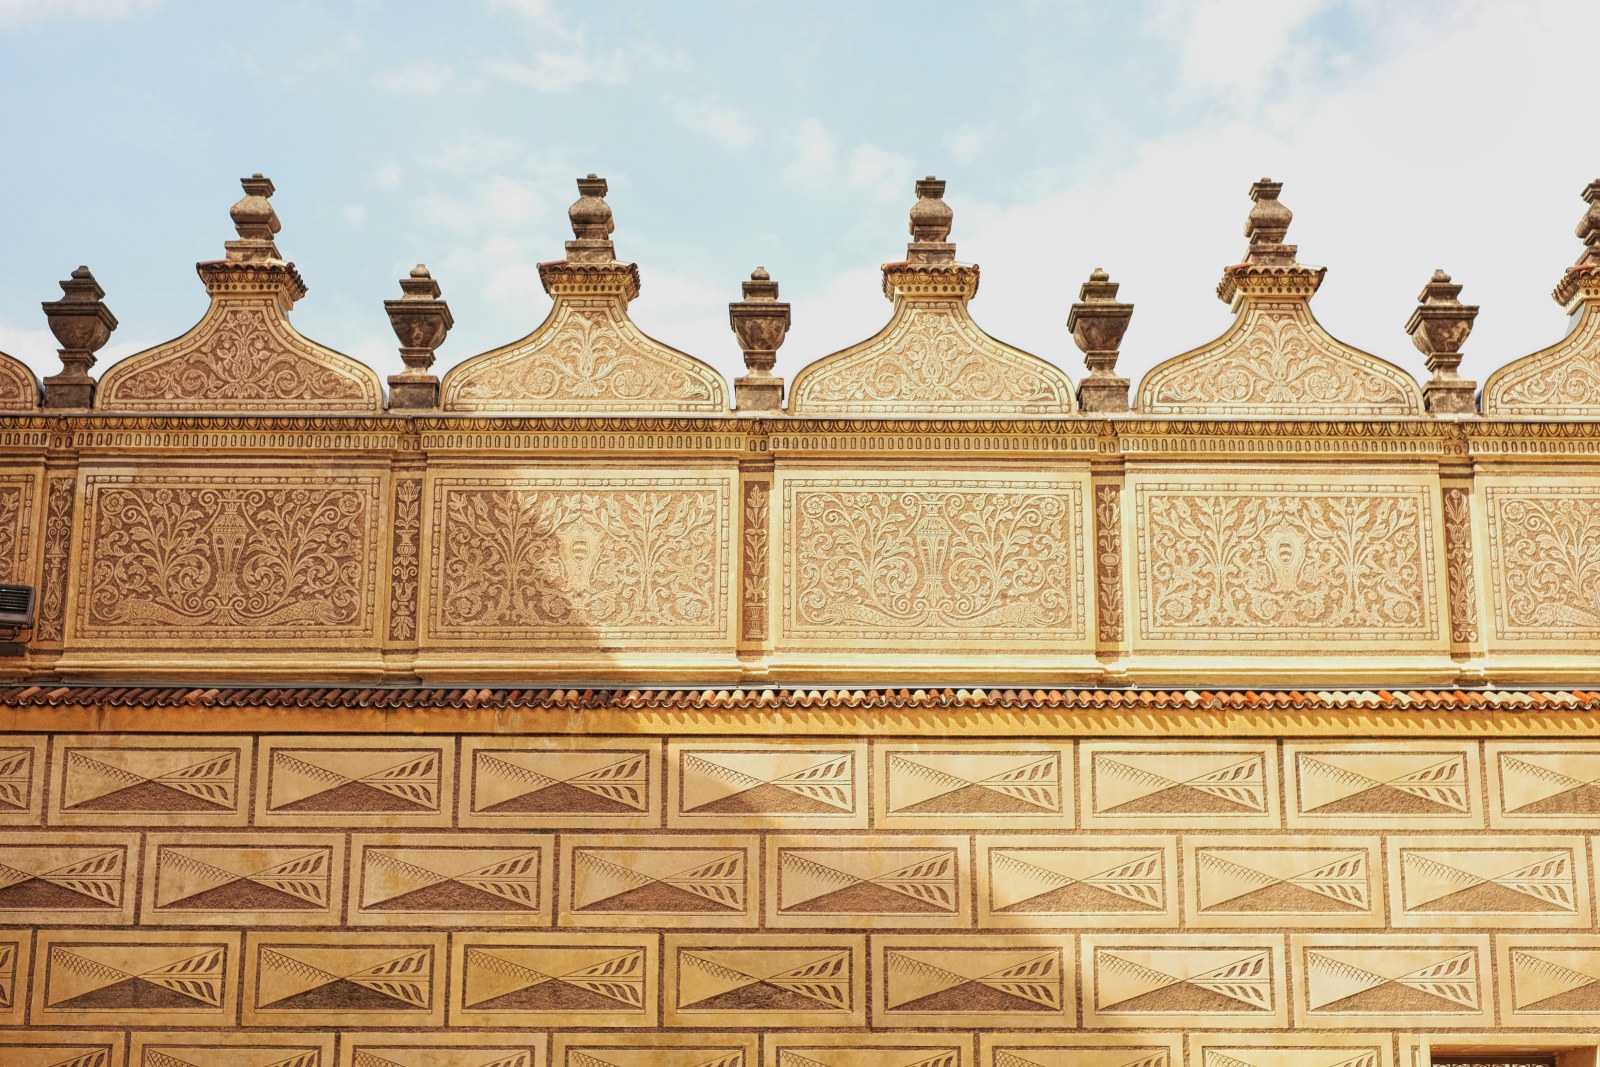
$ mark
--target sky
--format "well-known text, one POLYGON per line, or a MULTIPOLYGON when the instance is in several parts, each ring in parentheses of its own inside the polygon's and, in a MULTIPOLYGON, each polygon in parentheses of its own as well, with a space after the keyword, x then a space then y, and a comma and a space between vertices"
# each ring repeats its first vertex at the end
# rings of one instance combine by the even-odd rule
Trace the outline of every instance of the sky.
POLYGON ((873 334, 888 318, 877 266, 902 257, 915 178, 946 178, 958 259, 983 268, 972 315, 992 335, 1084 375, 1064 321, 1088 272, 1103 266, 1135 309, 1117 370, 1131 377, 1226 330, 1231 315, 1213 292, 1223 266, 1242 259, 1249 184, 1265 176, 1282 182, 1301 262, 1329 267, 1312 309, 1335 336, 1427 376, 1402 327, 1432 270, 1445 268, 1481 310, 1461 371, 1481 382, 1495 367, 1558 340, 1568 323, 1548 294, 1582 249, 1574 234, 1584 185, 1600 176, 1593 74, 1600 5, 1591 1, 1476 3, 1471 0, 1143 0, 1139 2, 656 2, 529 0, 237 4, 200 0, 0 0, 0 347, 47 375, 59 367, 40 306, 78 264, 91 266, 120 325, 95 369, 187 331, 207 306, 193 263, 221 257, 240 177, 260 171, 276 182, 281 248, 310 286, 291 318, 301 333, 392 374, 402 368, 382 305, 414 263, 428 264, 456 318, 435 370, 527 335, 548 312, 535 264, 561 257, 575 178, 591 171, 609 179, 618 259, 639 262, 643 289, 631 312, 643 330, 736 376, 743 367, 725 310, 754 266, 766 266, 793 307, 793 325, 777 362, 780 376, 873 334))

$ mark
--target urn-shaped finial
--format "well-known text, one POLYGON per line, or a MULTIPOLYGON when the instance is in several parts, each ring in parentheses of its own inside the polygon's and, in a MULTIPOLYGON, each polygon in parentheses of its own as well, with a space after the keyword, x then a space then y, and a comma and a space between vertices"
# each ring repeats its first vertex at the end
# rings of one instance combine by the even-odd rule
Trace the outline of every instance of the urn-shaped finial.
POLYGON ((778 348, 782 345, 791 321, 790 304, 778 301, 778 285, 764 268, 758 267, 742 285, 743 300, 729 304, 730 322, 743 351, 747 374, 734 380, 736 409, 743 411, 777 411, 782 404, 783 379, 772 374, 778 348))
POLYGON ((407 370, 389 378, 391 409, 430 409, 438 406, 439 378, 428 372, 435 359, 435 352, 453 325, 453 318, 446 302, 440 298, 441 289, 424 264, 418 264, 400 284, 403 295, 399 300, 385 300, 384 306, 400 344, 400 354, 407 370))
POLYGON ((1072 305, 1067 324, 1075 342, 1083 353, 1089 374, 1078 386, 1080 407, 1087 412, 1128 411, 1129 380, 1114 375, 1121 340, 1131 320, 1133 305, 1116 301, 1119 283, 1111 282, 1105 270, 1096 268, 1080 289, 1079 302, 1072 305))
POLYGON ((95 382, 86 372, 95 362, 95 352, 105 345, 119 323, 103 302, 104 292, 87 266, 81 266, 72 272, 70 278, 59 283, 63 293, 62 299, 41 303, 49 325, 60 346, 61 372, 44 379, 43 406, 47 408, 87 408, 92 404, 95 382))
POLYGON ((281 223, 269 199, 276 192, 272 181, 257 173, 240 181, 245 195, 230 208, 230 215, 238 236, 237 240, 225 242, 226 260, 230 262, 256 263, 281 258, 273 239, 281 229, 281 223))
POLYGON ((1451 277, 1442 270, 1436 270, 1419 295, 1419 301, 1405 327, 1414 344, 1424 355, 1432 377, 1424 386, 1424 399, 1429 410, 1441 414, 1469 414, 1475 411, 1474 396, 1477 382, 1460 379, 1457 371, 1462 358, 1459 350, 1471 332, 1479 307, 1460 304, 1458 298, 1463 286, 1451 283, 1451 277))
POLYGON ((1585 250, 1578 260, 1579 265, 1600 267, 1600 179, 1590 183, 1581 194, 1588 207, 1576 228, 1576 235, 1585 242, 1585 250))
POLYGON ((1251 241, 1245 262, 1258 265, 1293 265, 1297 251, 1296 247, 1284 243, 1293 214, 1279 199, 1283 183, 1264 178, 1252 185, 1250 194, 1253 204, 1245 225, 1244 234, 1251 241))
POLYGON ((916 182, 915 189, 918 199, 910 210, 909 231, 913 239, 907 250, 907 262, 924 264, 937 263, 949 263, 954 261, 955 245, 947 241, 953 223, 953 210, 943 200, 946 183, 931 176, 916 182))
POLYGON ((604 198, 609 190, 606 180, 592 173, 578 180, 579 199, 572 204, 568 212, 575 239, 566 245, 568 261, 578 263, 605 263, 614 261, 614 247, 609 238, 614 229, 612 209, 604 198))

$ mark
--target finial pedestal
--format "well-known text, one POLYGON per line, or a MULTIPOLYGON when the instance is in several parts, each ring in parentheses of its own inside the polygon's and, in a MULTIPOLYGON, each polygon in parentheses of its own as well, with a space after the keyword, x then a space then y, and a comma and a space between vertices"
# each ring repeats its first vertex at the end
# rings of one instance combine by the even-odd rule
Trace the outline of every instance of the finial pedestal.
POLYGON ((390 390, 389 405, 391 410, 438 408, 439 378, 429 372, 435 358, 435 352, 453 325, 453 318, 446 302, 440 299, 440 288, 424 265, 418 264, 400 284, 404 295, 398 300, 385 300, 384 305, 392 326, 401 344, 400 352, 406 371, 388 378, 390 390))
POLYGON ((1426 366, 1433 375, 1423 388, 1425 406, 1436 414, 1473 414, 1476 410, 1475 397, 1477 382, 1459 378, 1458 368, 1462 358, 1459 349, 1470 333, 1479 308, 1460 304, 1458 298, 1463 286, 1451 284, 1450 275, 1437 269, 1419 296, 1419 304, 1410 317, 1405 327, 1414 344, 1426 356, 1426 366))
POLYGON ((119 323, 103 302, 104 292, 86 266, 81 266, 71 273, 70 279, 59 283, 63 293, 62 299, 42 303, 50 329, 62 347, 59 351, 63 371, 44 379, 43 408, 89 408, 94 400, 95 382, 87 372, 95 363, 95 352, 106 344, 119 323))
POLYGON ((1078 385, 1079 407, 1086 412, 1120 412, 1129 410, 1129 380, 1114 374, 1121 340, 1131 320, 1133 305, 1116 301, 1119 284, 1111 282, 1106 272, 1097 267, 1080 289, 1080 302, 1072 305, 1067 324, 1075 342, 1083 353, 1089 373, 1078 385))
POLYGON ((764 268, 758 267, 742 285, 743 300, 729 304, 730 323, 742 348, 748 374, 734 379, 735 407, 740 411, 776 411, 782 408, 784 380, 772 374, 778 348, 782 345, 791 321, 790 304, 778 301, 778 285, 764 268))

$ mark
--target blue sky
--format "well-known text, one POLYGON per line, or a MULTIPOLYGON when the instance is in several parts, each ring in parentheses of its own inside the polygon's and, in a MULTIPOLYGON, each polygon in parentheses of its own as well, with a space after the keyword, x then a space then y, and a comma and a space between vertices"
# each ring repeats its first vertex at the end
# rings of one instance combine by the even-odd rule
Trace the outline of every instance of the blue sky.
POLYGON ((38 305, 79 262, 93 268, 121 325, 98 366, 187 330, 206 306, 193 262, 220 257, 239 177, 259 170, 276 181, 282 252, 298 264, 311 290, 292 316, 301 332, 394 373, 400 365, 381 303, 415 262, 428 263, 456 314, 440 367, 526 335, 548 310, 534 265, 560 256, 575 177, 592 170, 610 179, 619 257, 640 262, 644 287, 633 314, 647 331, 736 375, 741 369, 725 308, 752 267, 767 266, 795 311, 779 374, 871 334, 886 318, 876 265, 900 256, 916 176, 946 177, 959 258, 984 267, 973 314, 992 333, 1082 374, 1064 322, 1081 280, 1102 264, 1136 307, 1121 369, 1136 374, 1221 332, 1229 312, 1212 294, 1221 267, 1241 257, 1248 185, 1263 175, 1283 181, 1302 261, 1331 268, 1314 308, 1334 333, 1425 376, 1402 327, 1429 272, 1443 266, 1483 309, 1462 372, 1472 378, 1557 339, 1567 324, 1547 294, 1577 253, 1578 191, 1600 173, 1592 74, 1600 5, 1349 0, 1152 0, 1142 3, 568 3, 552 0, 234 4, 189 0, 0 0, 0 139, 8 147, 0 209, 0 347, 48 374, 57 363, 38 305))

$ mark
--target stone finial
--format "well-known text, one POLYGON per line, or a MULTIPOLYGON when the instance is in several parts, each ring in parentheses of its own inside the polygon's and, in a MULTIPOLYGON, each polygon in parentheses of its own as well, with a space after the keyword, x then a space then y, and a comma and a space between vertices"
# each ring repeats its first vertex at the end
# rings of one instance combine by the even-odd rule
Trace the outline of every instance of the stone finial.
POLYGON ((1294 265, 1297 247, 1283 243, 1294 214, 1278 200, 1283 184, 1264 178, 1251 185, 1250 196, 1254 204, 1247 218, 1243 234, 1251 241, 1245 262, 1255 265, 1285 266, 1294 265))
POLYGON ((63 293, 62 299, 41 304, 51 330, 62 347, 59 351, 63 371, 44 379, 45 388, 43 406, 47 408, 87 408, 91 406, 96 382, 86 373, 95 363, 95 352, 106 344, 118 321, 103 302, 104 293, 87 266, 81 266, 72 272, 70 279, 59 283, 63 293))
POLYGON ((1111 282, 1104 269, 1096 268, 1080 289, 1079 302, 1072 305, 1067 324, 1075 342, 1084 354, 1089 375, 1079 383, 1078 392, 1080 407, 1087 412, 1111 412, 1128 410, 1129 380, 1114 375, 1120 343, 1131 319, 1133 305, 1116 301, 1119 283, 1111 282))
POLYGON ((1253 293, 1278 298, 1310 299, 1320 285, 1326 269, 1303 266, 1296 261, 1298 247, 1284 242, 1294 214, 1278 200, 1283 184, 1264 178, 1252 184, 1250 192, 1253 205, 1243 231, 1250 242, 1243 262, 1226 268, 1217 289, 1218 298, 1238 309, 1238 300, 1253 293))
POLYGON ((743 300, 729 303, 730 323, 742 348, 748 373, 735 379, 735 405, 740 411, 774 411, 781 409, 784 381, 771 373, 776 361, 777 350, 782 344, 791 322, 790 304, 778 301, 778 285, 764 268, 758 267, 742 285, 743 300))
POLYGON ((916 182, 915 189, 918 199, 910 211, 909 231, 914 240, 908 245, 906 261, 913 264, 953 263, 955 255, 955 245, 947 240, 953 221, 953 211, 943 200, 946 183, 930 175, 916 182))
POLYGON ((1437 269, 1419 295, 1419 303, 1404 327, 1416 346, 1426 357, 1426 365, 1433 377, 1424 386, 1424 400, 1428 410, 1441 414, 1471 414, 1476 410, 1474 402, 1476 382, 1461 379, 1457 373, 1461 358, 1459 350, 1471 332, 1479 307, 1460 304, 1458 298, 1463 286, 1453 284, 1449 275, 1437 269))
POLYGON ((1600 180, 1590 182, 1581 195, 1588 206, 1575 231, 1577 236, 1585 242, 1585 249, 1573 266, 1569 267, 1551 296, 1571 314, 1575 312, 1579 298, 1592 298, 1600 293, 1600 180))
POLYGON ((281 223, 269 199, 276 192, 272 181, 257 173, 240 181, 246 195, 231 207, 230 215, 238 235, 238 240, 225 242, 227 262, 242 262, 281 261, 281 256, 274 242, 274 237, 281 229, 281 223))
POLYGON ((566 243, 567 261, 574 263, 609 263, 614 261, 614 244, 608 239, 614 228, 612 209, 604 199, 608 191, 607 181, 591 173, 587 177, 576 179, 580 197, 572 204, 568 212, 575 239, 566 243))
POLYGON ((400 284, 403 295, 401 299, 384 301, 384 306, 401 345, 400 354, 407 368, 400 374, 389 377, 390 409, 432 409, 438 406, 439 378, 429 373, 437 350, 453 325, 453 318, 446 302, 440 298, 441 289, 425 266, 419 263, 400 284))

